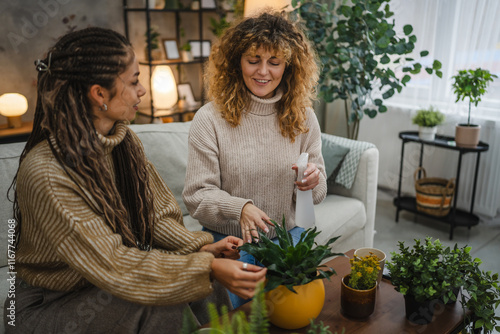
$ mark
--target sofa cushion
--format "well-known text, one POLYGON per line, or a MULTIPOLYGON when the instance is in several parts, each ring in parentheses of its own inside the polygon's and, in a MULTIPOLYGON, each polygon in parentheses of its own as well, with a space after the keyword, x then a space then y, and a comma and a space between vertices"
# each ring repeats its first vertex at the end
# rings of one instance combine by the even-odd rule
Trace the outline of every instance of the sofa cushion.
POLYGON ((183 215, 189 214, 187 209, 182 200, 182 193, 184 186, 187 162, 188 150, 188 140, 190 121, 183 123, 148 124, 140 125, 131 125, 130 127, 138 136, 142 142, 145 149, 146 156, 153 164, 174 195, 181 208, 183 215))
POLYGON ((366 211, 363 203, 359 200, 352 198, 335 195, 327 195, 323 202, 315 206, 315 213, 317 230, 322 232, 316 238, 317 244, 325 244, 331 237, 341 236, 338 242, 348 238, 356 232, 364 228, 366 221, 366 211))
MULTIPOLYGON (((7 194, 8 190, 17 171, 20 156, 25 146, 25 142, 18 143, 4 144, 0 145, 0 170, 2 174, 0 180, 0 223, 6 226, 9 219, 13 219, 13 204, 8 199, 7 194)), ((0 232, 0 266, 7 266, 7 260, 6 255, 8 242, 7 244, 8 232, 6 227, 0 232)), ((14 193, 12 190, 8 196, 13 200, 14 193)))

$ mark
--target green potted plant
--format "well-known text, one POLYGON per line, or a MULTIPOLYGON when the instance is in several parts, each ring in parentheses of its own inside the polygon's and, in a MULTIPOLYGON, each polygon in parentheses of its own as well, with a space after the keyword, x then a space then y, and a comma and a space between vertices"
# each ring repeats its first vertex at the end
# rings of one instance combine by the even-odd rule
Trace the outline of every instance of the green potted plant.
POLYGON ((158 28, 154 26, 151 26, 145 34, 146 41, 145 52, 145 59, 149 61, 156 60, 160 60, 162 56, 159 44, 159 37, 160 35, 157 30, 158 28), (150 57, 151 54, 151 59, 150 57))
POLYGON ((180 47, 181 51, 181 55, 182 59, 184 62, 188 62, 193 61, 193 56, 191 52, 191 46, 188 41, 180 47))
MULTIPOLYGON (((387 0, 353 1, 334 1, 329 4, 321 0, 307 0, 303 1, 291 0, 294 11, 303 22, 308 36, 316 48, 322 65, 318 90, 320 98, 329 103, 339 99, 343 100, 346 118, 347 138, 357 139, 361 119, 366 115, 370 118, 387 111, 384 101, 403 89, 411 79, 411 75, 419 74, 424 67, 412 56, 417 38, 413 33, 412 25, 403 26, 404 37, 396 35, 393 13, 387 0), (372 96, 373 92, 381 96, 372 96)), ((425 71, 430 74, 435 73, 438 77, 442 77, 441 64, 438 60, 434 60, 431 67, 426 67, 425 71)), ((429 51, 421 51, 418 57, 426 57, 429 51)))
POLYGON ((372 314, 375 308, 376 292, 378 274, 381 269, 379 265, 379 258, 372 253, 368 255, 361 257, 354 256, 350 261, 351 267, 351 273, 343 277, 341 284, 341 308, 344 314, 350 317, 359 318, 365 318, 372 314))
POLYGON ((466 147, 476 147, 479 142, 480 125, 475 124, 471 124, 470 120, 471 108, 472 102, 476 107, 481 100, 481 96, 485 94, 488 86, 497 76, 484 69, 478 68, 477 69, 459 70, 458 74, 452 77, 453 80, 452 87, 457 98, 455 102, 469 98, 468 119, 467 123, 461 123, 456 126, 456 130, 455 139, 457 146, 466 147))
POLYGON ((494 330, 500 331, 500 326, 496 325, 500 318, 495 315, 495 310, 500 304, 500 288, 497 274, 482 271, 479 267, 481 260, 477 258, 473 259, 470 253, 471 248, 467 246, 460 248, 456 245, 452 248, 448 247, 444 248, 438 240, 433 241, 428 237, 423 244, 417 239, 412 250, 404 246, 404 242, 399 242, 399 255, 393 252, 391 261, 387 264, 390 274, 392 283, 397 291, 401 292, 405 297, 405 306, 408 307, 410 297, 418 302, 427 302, 431 309, 419 308, 412 310, 407 309, 407 316, 409 320, 420 324, 430 322, 432 318, 432 306, 436 303, 456 301, 459 289, 461 289, 461 303, 464 310, 464 321, 467 333, 475 333, 478 329, 483 328, 485 333, 490 333, 494 330))
POLYGON ((412 119, 412 123, 419 126, 419 138, 423 140, 432 141, 435 139, 435 135, 437 131, 437 126, 443 123, 445 118, 444 114, 443 114, 432 106, 428 109, 419 109, 416 114, 412 119))
POLYGON ((495 314, 495 309, 499 307, 500 303, 500 285, 498 273, 493 274, 489 272, 482 271, 479 267, 482 262, 478 257, 473 259, 470 253, 471 247, 465 247, 458 249, 456 245, 453 253, 457 254, 457 258, 460 264, 460 270, 463 274, 452 283, 453 286, 460 287, 465 292, 461 294, 461 302, 465 313, 464 321, 466 325, 465 333, 477 333, 479 329, 484 329, 485 334, 495 331, 500 332, 500 327, 496 324, 500 321, 500 317, 495 314), (467 309, 471 313, 466 313, 467 309))
POLYGON ((342 253, 335 253, 331 252, 331 246, 339 237, 332 238, 323 245, 318 245, 313 241, 319 233, 313 228, 308 229, 302 233, 295 247, 291 236, 286 230, 284 217, 281 225, 273 221, 274 227, 279 241, 276 245, 263 233, 259 231, 259 238, 252 243, 247 243, 239 248, 254 256, 256 260, 267 267, 266 301, 273 310, 269 317, 271 323, 279 327, 287 329, 297 329, 305 326, 320 313, 324 303, 325 296, 323 278, 329 279, 335 273, 334 269, 320 264, 326 259, 333 256, 346 256, 342 253))
POLYGON ((439 240, 432 241, 432 238, 428 237, 423 243, 418 239, 416 239, 412 249, 405 247, 404 242, 399 242, 399 253, 391 252, 392 258, 387 264, 390 274, 392 283, 397 291, 401 292, 405 298, 406 318, 412 322, 419 324, 426 324, 432 322, 434 304, 442 298, 446 301, 455 298, 452 291, 453 286, 449 282, 454 281, 460 274, 460 267, 457 261, 451 261, 454 257, 442 256, 446 252, 450 252, 449 248, 445 249, 439 240))

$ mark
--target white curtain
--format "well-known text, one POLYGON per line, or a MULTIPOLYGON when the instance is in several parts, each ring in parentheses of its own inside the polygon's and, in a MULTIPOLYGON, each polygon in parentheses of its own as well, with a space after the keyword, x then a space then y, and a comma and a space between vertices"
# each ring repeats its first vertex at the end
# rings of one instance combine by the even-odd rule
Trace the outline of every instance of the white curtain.
MULTIPOLYGON (((417 40, 414 58, 424 65, 430 66, 435 58, 442 62, 443 79, 429 75, 425 71, 412 79, 402 92, 385 101, 389 109, 387 113, 377 115, 374 119, 364 118, 361 122, 359 139, 375 143, 380 150, 379 186, 397 189, 401 143, 398 137, 398 132, 418 129, 411 121, 411 117, 418 108, 426 108, 433 105, 446 114, 446 123, 439 128, 439 134, 453 137, 455 124, 467 121, 468 102, 455 103, 455 97, 451 88, 452 76, 462 69, 473 69, 479 67, 489 70, 500 77, 500 1, 496 0, 391 0, 390 5, 395 14, 396 30, 403 37, 403 25, 412 24, 417 40), (429 50, 429 56, 419 59, 419 53, 423 50, 429 50)), ((482 125, 481 140, 491 145, 489 151, 482 154, 474 212, 489 217, 495 217, 500 211, 500 78, 489 84, 488 92, 482 99, 477 108, 472 105, 471 122, 482 125)), ((455 177, 457 165, 457 152, 438 149, 424 159, 424 166, 428 171, 428 176, 455 177)), ((469 210, 475 163, 475 155, 464 156, 461 174, 458 207, 469 210)), ((418 160, 412 159, 412 152, 407 152, 405 160, 406 175, 403 179, 403 193, 414 193, 413 179, 411 169, 418 167, 418 160)))
MULTIPOLYGON (((401 94, 397 94, 388 103, 418 107, 437 106, 442 112, 467 118, 468 102, 455 103, 456 98, 451 88, 452 76, 462 69, 472 69, 480 67, 500 76, 500 1, 496 0, 391 0, 390 5, 395 14, 397 32, 402 32, 402 27, 407 24, 412 24, 417 40, 414 58, 424 64, 431 65, 434 58, 443 63, 443 75, 442 79, 424 72, 413 78, 401 94), (419 59, 418 55, 423 49, 430 52, 429 56, 419 59)), ((488 92, 482 99, 477 108, 473 106, 471 114, 473 118, 500 119, 500 77, 490 84, 488 92)))

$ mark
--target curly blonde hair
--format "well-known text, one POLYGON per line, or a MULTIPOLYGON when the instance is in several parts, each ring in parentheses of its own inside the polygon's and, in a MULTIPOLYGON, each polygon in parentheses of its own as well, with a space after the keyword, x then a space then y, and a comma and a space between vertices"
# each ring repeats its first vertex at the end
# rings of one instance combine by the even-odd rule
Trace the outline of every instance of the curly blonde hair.
POLYGON ((249 101, 249 95, 243 79, 241 64, 242 55, 249 51, 251 52, 261 48, 283 54, 286 61, 286 67, 279 87, 283 92, 283 96, 276 106, 278 114, 281 134, 294 142, 296 136, 309 130, 305 125, 306 115, 306 107, 311 107, 313 101, 316 97, 316 87, 319 76, 317 56, 301 28, 287 18, 286 14, 267 9, 257 16, 246 18, 229 27, 220 38, 214 44, 205 73, 206 90, 209 98, 214 102, 219 109, 223 118, 233 126, 239 126, 243 111, 249 101))

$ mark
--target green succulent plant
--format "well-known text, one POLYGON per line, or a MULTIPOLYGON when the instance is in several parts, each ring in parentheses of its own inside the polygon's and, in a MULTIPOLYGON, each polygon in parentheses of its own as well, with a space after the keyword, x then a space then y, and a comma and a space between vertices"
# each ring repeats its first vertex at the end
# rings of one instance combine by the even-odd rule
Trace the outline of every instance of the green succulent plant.
POLYGON ((418 110, 416 114, 412 119, 413 124, 424 127, 433 127, 441 124, 444 122, 445 116, 438 110, 431 106, 429 109, 422 109, 418 110))
POLYGON ((284 216, 281 225, 272 220, 279 242, 278 244, 273 243, 265 234, 259 231, 259 237, 254 239, 254 243, 247 243, 238 248, 244 251, 255 257, 255 259, 267 267, 267 283, 265 291, 269 291, 281 285, 286 286, 290 291, 295 292, 293 286, 303 285, 318 279, 329 278, 336 273, 333 268, 320 264, 326 259, 333 256, 346 256, 342 253, 335 253, 331 251, 331 244, 335 242, 340 236, 332 238, 324 245, 319 245, 315 243, 315 237, 321 233, 316 227, 305 230, 301 235, 297 245, 293 244, 292 236, 287 231, 285 225, 285 219, 284 216))

